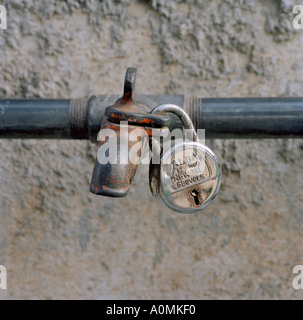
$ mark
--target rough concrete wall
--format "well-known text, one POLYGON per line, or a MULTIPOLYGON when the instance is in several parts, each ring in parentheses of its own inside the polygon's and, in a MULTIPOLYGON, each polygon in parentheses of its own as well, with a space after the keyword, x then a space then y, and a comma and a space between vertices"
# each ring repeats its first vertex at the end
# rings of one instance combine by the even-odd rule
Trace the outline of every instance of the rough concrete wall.
MULTIPOLYGON (((153 199, 149 191, 147 169, 141 166, 128 197, 123 200, 92 196, 88 191, 97 146, 85 141, 0 141, 0 263, 8 269, 8 291, 0 291, 1 297, 34 299, 91 298, 97 299, 110 298, 165 298, 222 299, 303 298, 303 292, 292 289, 292 266, 303 263, 302 239, 303 209, 302 183, 303 179, 303 140, 254 140, 222 140, 206 141, 218 155, 223 168, 223 181, 221 190, 213 204, 201 213, 188 216, 171 212, 153 199)), ((1 97, 40 98, 79 97, 92 94, 121 93, 124 71, 129 66, 138 66, 137 92, 143 94, 165 93, 209 97, 280 96, 302 96, 303 76, 302 54, 303 50, 303 31, 294 32, 291 24, 293 0, 258 1, 254 0, 189 0, 118 1, 50 0, 5 0, 8 11, 8 30, 0 30, 1 59, 0 64, 0 93, 1 97)))

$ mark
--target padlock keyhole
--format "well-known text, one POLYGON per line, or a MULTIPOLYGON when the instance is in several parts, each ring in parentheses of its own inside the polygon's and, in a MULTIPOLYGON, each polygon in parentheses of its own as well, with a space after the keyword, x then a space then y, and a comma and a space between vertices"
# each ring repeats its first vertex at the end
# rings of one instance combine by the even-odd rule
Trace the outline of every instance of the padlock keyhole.
POLYGON ((194 188, 191 192, 192 197, 193 196, 195 202, 195 206, 196 205, 198 206, 200 204, 199 195, 198 191, 195 189, 194 188))

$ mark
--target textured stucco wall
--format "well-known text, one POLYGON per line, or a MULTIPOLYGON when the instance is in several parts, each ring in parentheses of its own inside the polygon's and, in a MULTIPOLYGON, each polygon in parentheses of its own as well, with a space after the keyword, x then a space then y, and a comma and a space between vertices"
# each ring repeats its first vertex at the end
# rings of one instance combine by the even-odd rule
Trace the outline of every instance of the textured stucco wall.
MULTIPOLYGON (((97 146, 85 141, 32 141, 0 140, 0 264, 6 265, 8 273, 8 291, 0 291, 0 298, 46 299, 79 298, 89 299, 120 298, 163 298, 224 299, 303 298, 303 292, 292 289, 292 266, 303 263, 302 241, 303 237, 303 140, 225 140, 206 141, 220 158, 224 173, 221 191, 212 205, 201 213, 189 216, 173 213, 155 201, 149 192, 147 168, 141 166, 127 199, 113 199, 93 196, 88 191, 97 146)), ((282 96, 302 96, 303 82, 303 31, 294 32, 291 24, 294 1, 288 0, 213 0, 96 1, 72 0, 7 0, 1 2, 8 8, 8 30, 0 30, 0 97, 40 98, 79 97, 92 94, 121 93, 124 73, 128 66, 139 67, 136 90, 140 94, 182 94, 207 97, 282 96)))

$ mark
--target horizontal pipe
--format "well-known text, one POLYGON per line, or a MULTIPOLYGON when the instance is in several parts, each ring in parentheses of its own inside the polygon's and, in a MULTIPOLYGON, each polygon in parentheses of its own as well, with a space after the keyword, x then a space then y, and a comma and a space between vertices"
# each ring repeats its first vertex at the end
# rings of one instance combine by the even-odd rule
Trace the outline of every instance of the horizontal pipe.
MULTIPOLYGON (((303 138, 303 98, 220 98, 192 99, 179 95, 137 95, 137 100, 152 108, 160 104, 169 103, 179 105, 187 111, 197 129, 205 129, 206 138, 236 138, 248 139, 255 138, 303 138)), ((47 100, 43 99, 31 100, 0 99, 0 138, 9 139, 13 138, 30 139, 89 139, 95 142, 104 114, 105 108, 115 102, 119 96, 111 95, 98 96, 87 99, 77 99, 47 100)), ((171 129, 181 124, 175 118, 171 125, 171 129)))
POLYGON ((203 121, 204 127, 209 138, 303 138, 303 98, 229 98, 219 99, 203 99, 203 121))
POLYGON ((69 114, 70 100, 46 100, 42 99, 28 100, 22 100, 9 99, 5 100, 0 100, 0 138, 23 138, 21 139, 36 138, 70 138, 70 123, 69 114))

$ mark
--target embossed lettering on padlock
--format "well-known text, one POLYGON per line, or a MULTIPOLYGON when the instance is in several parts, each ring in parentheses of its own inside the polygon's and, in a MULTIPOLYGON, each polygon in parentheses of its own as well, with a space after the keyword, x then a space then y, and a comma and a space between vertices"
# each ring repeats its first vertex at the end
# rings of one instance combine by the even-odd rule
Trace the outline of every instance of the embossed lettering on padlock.
POLYGON ((217 157, 208 147, 199 142, 198 138, 193 125, 189 117, 184 110, 177 106, 173 105, 162 105, 155 108, 151 113, 162 113, 171 112, 176 114, 181 118, 184 128, 193 130, 193 141, 185 141, 177 143, 169 149, 161 154, 160 164, 154 164, 151 160, 150 171, 150 185, 153 195, 160 197, 165 204, 172 210, 183 213, 193 213, 201 210, 210 204, 213 200, 218 192, 221 181, 221 168, 217 157))

